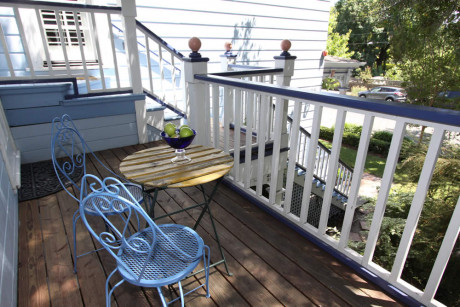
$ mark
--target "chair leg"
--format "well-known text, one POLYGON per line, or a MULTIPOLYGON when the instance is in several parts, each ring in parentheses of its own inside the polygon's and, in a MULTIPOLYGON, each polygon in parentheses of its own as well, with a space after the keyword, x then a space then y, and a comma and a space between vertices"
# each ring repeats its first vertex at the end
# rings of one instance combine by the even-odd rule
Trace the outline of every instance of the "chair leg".
POLYGON ((110 307, 111 305, 111 297, 115 289, 124 282, 124 279, 123 279, 114 286, 110 291, 110 292, 108 291, 110 278, 111 278, 118 269, 117 267, 115 270, 111 272, 111 274, 107 277, 105 289, 106 291, 106 307, 110 307))
POLYGON ((203 257, 205 273, 206 294, 207 299, 208 298, 210 297, 209 282, 209 275, 210 257, 210 249, 206 244, 203 249, 204 249, 203 253, 203 257))
POLYGON ((74 214, 72 219, 73 221, 73 244, 74 266, 74 273, 77 273, 77 251, 76 232, 76 223, 79 218, 80 218, 79 211, 78 209, 74 214))
POLYGON ((180 293, 181 306, 184 307, 184 296, 182 287, 181 282, 180 280, 178 283, 178 285, 180 293))
POLYGON ((163 307, 165 307, 169 304, 167 304, 161 289, 161 287, 157 287, 157 290, 159 294, 163 307))

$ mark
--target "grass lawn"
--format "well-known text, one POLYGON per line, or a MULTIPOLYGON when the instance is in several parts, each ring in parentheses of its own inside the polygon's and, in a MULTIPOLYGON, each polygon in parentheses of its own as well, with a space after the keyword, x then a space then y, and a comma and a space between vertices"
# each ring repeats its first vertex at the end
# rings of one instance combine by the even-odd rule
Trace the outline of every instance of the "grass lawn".
MULTIPOLYGON (((368 153, 367 156, 364 171, 365 172, 381 178, 383 177, 384 167, 385 169, 386 158, 376 155, 372 153, 368 153)), ((354 168, 357 154, 357 150, 353 148, 347 147, 342 146, 340 155, 340 159, 349 166, 354 168)), ((401 183, 406 181, 405 175, 400 173, 397 169, 394 178, 394 183, 401 183)), ((333 144, 328 141, 324 140, 320 140, 327 148, 331 149, 333 144)))

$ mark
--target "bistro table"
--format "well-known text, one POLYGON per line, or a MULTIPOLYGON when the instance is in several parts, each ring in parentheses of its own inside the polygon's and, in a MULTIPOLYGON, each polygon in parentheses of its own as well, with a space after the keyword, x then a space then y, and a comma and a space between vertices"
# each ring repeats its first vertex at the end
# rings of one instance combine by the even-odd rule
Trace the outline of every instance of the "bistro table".
POLYGON ((196 230, 206 211, 209 215, 222 259, 210 265, 215 266, 219 264, 224 263, 227 273, 231 275, 228 268, 213 218, 210 206, 211 201, 223 176, 229 173, 234 164, 233 159, 230 155, 219 149, 198 145, 191 145, 186 150, 187 156, 191 158, 191 161, 184 163, 172 163, 171 159, 175 157, 175 150, 167 145, 165 146, 154 147, 138 151, 124 158, 120 165, 120 171, 126 178, 134 182, 142 185, 145 193, 149 194, 153 193, 152 202, 148 214, 155 220, 198 207, 202 207, 200 215, 193 228, 196 230), (159 190, 170 188, 182 188, 191 186, 198 186, 202 193, 204 198, 203 202, 182 209, 159 217, 154 217, 154 207, 159 190), (207 196, 202 185, 211 181, 215 181, 214 187, 211 193, 207 196))

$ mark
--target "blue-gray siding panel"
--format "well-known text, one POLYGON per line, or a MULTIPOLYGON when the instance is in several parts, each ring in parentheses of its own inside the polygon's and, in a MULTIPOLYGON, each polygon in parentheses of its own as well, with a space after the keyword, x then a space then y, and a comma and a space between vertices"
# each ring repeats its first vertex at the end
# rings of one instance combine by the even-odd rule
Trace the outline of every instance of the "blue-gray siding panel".
MULTIPOLYGON (((95 151, 124 146, 138 144, 137 128, 135 114, 120 115, 81 119, 82 120, 74 119, 75 124, 90 147, 95 151)), ((41 124, 28 126, 16 127, 10 128, 17 146, 21 153, 21 162, 22 164, 45 160, 49 160, 51 157, 50 149, 51 137, 51 124, 41 124)))

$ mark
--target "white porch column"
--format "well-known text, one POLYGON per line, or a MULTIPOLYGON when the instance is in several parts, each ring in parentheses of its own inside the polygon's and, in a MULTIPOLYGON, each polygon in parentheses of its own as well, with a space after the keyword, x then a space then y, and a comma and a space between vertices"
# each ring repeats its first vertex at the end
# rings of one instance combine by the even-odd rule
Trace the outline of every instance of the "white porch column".
POLYGON ((195 74, 207 74, 207 63, 210 59, 202 57, 198 52, 201 47, 201 42, 197 37, 192 37, 189 41, 189 46, 192 51, 188 58, 184 58, 184 73, 185 79, 186 101, 187 108, 186 113, 188 121, 188 125, 197 132, 196 136, 194 140, 194 144, 211 146, 210 131, 210 100, 209 87, 194 78, 195 74))
MULTIPOLYGON (((288 52, 291 47, 291 43, 288 39, 281 42, 281 48, 283 51, 279 56, 275 56, 275 68, 283 68, 283 74, 276 76, 277 85, 282 86, 290 86, 291 79, 294 73, 294 65, 296 56, 293 56, 288 52)), ((284 148, 288 147, 289 141, 289 136, 287 132, 288 101, 289 100, 280 100, 277 96, 276 101, 276 108, 280 107, 284 109, 279 114, 282 114, 280 148, 284 148)), ((276 189, 277 193, 276 199, 277 203, 281 203, 283 181, 283 177, 285 172, 285 168, 287 168, 287 152, 283 152, 280 156, 277 185, 276 189)))
MULTIPOLYGON (((136 2, 132 0, 121 0, 122 10, 122 19, 124 31, 126 53, 128 58, 128 65, 132 88, 134 94, 142 94, 143 90, 139 58, 137 45, 136 28, 136 2)), ((136 120, 138 133, 139 143, 147 143, 147 128, 146 105, 146 100, 139 100, 135 102, 136 116, 136 120)))

